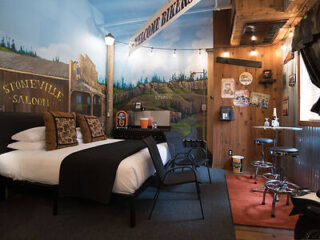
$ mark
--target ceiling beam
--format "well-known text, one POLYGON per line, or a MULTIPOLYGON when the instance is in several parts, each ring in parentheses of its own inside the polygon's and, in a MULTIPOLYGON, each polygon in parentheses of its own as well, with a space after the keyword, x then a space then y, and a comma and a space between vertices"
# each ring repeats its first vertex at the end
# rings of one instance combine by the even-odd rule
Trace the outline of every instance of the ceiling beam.
POLYGON ((243 33, 243 28, 246 23, 251 22, 284 20, 288 20, 282 28, 277 36, 272 43, 276 43, 286 37, 289 32, 289 28, 294 26, 299 23, 304 14, 315 4, 317 0, 297 0, 291 1, 288 7, 284 11, 284 1, 276 0, 233 0, 233 12, 235 12, 234 21, 230 40, 230 44, 234 46, 240 45, 241 37, 243 33))

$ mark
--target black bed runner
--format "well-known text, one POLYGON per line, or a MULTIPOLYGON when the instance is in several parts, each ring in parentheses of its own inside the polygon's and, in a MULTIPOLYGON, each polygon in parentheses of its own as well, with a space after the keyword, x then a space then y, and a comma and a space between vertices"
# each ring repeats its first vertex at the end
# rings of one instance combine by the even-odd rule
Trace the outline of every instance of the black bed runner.
POLYGON ((118 166, 122 160, 144 148, 145 148, 145 144, 140 140, 127 140, 124 141, 98 146, 73 153, 69 155, 62 161, 60 169, 59 187, 61 196, 77 197, 94 200, 103 203, 108 203, 111 195, 118 166))

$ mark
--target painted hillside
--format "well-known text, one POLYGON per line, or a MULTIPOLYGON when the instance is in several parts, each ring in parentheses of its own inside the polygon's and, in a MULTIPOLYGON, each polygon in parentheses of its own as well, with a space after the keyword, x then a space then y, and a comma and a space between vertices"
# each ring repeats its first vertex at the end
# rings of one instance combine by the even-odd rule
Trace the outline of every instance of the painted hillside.
POLYGON ((140 79, 135 87, 129 86, 122 88, 121 83, 116 82, 114 86, 114 111, 123 110, 131 110, 134 102, 141 102, 143 106, 146 110, 171 110, 171 127, 180 132, 181 135, 186 135, 190 133, 192 125, 193 126, 201 129, 204 120, 201 110, 201 105, 206 102, 207 79, 203 80, 195 79, 192 77, 185 77, 180 79, 175 79, 168 82, 159 79, 155 81, 150 82, 140 79))

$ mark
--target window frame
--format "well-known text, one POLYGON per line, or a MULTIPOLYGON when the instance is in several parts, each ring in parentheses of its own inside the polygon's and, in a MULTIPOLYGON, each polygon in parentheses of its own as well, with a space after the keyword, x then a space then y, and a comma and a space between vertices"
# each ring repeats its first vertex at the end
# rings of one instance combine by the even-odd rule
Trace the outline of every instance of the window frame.
POLYGON ((301 81, 300 76, 300 56, 301 54, 299 50, 298 52, 298 70, 298 89, 298 124, 302 126, 316 127, 320 127, 320 120, 315 120, 309 121, 301 120, 300 117, 300 100, 301 96, 300 91, 301 87, 300 85, 301 81))

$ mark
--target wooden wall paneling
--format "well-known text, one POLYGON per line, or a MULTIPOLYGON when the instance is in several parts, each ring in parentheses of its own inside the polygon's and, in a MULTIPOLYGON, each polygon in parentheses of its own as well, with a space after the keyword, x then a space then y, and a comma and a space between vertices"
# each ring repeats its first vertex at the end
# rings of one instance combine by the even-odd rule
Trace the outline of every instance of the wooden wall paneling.
MULTIPOLYGON (((250 47, 244 47, 230 48, 231 57, 251 60, 262 61, 262 69, 224 64, 213 62, 213 77, 208 81, 214 81, 210 86, 214 89, 209 89, 214 95, 212 117, 212 121, 208 121, 208 125, 213 124, 207 129, 212 129, 212 149, 214 158, 213 163, 214 167, 226 168, 230 169, 232 160, 227 151, 232 148, 234 154, 245 156, 245 169, 249 169, 250 162, 256 159, 260 151, 260 147, 255 147, 252 140, 256 137, 273 137, 273 132, 269 132, 261 130, 256 130, 251 127, 255 125, 263 125, 265 116, 271 118, 273 105, 278 108, 278 114, 280 114, 281 94, 281 55, 277 56, 278 46, 272 47, 257 47, 260 56, 254 57, 249 56, 250 47), (235 113, 235 121, 219 121, 219 114, 221 105, 229 105, 233 106, 233 99, 221 99, 221 78, 235 78, 235 90, 248 89, 251 93, 252 91, 270 94, 270 100, 268 109, 262 109, 251 106, 242 108, 234 107, 235 113), (277 80, 274 84, 266 88, 262 85, 258 83, 264 69, 272 69, 273 75, 277 80), (245 71, 250 72, 253 76, 254 80, 252 84, 244 86, 239 83, 239 75, 245 71)), ((226 48, 213 48, 214 59, 222 54, 226 48)))
POLYGON ((214 100, 213 87, 213 53, 212 49, 208 49, 210 50, 207 50, 208 58, 208 73, 207 90, 207 105, 208 103, 207 110, 207 145, 208 149, 212 154, 212 146, 213 142, 212 131, 212 126, 211 122, 213 118, 213 104, 214 100))
POLYGON ((217 11, 213 13, 213 20, 214 32, 213 36, 214 46, 216 47, 220 47, 229 46, 229 43, 231 34, 231 30, 232 10, 230 9, 227 10, 217 11))

